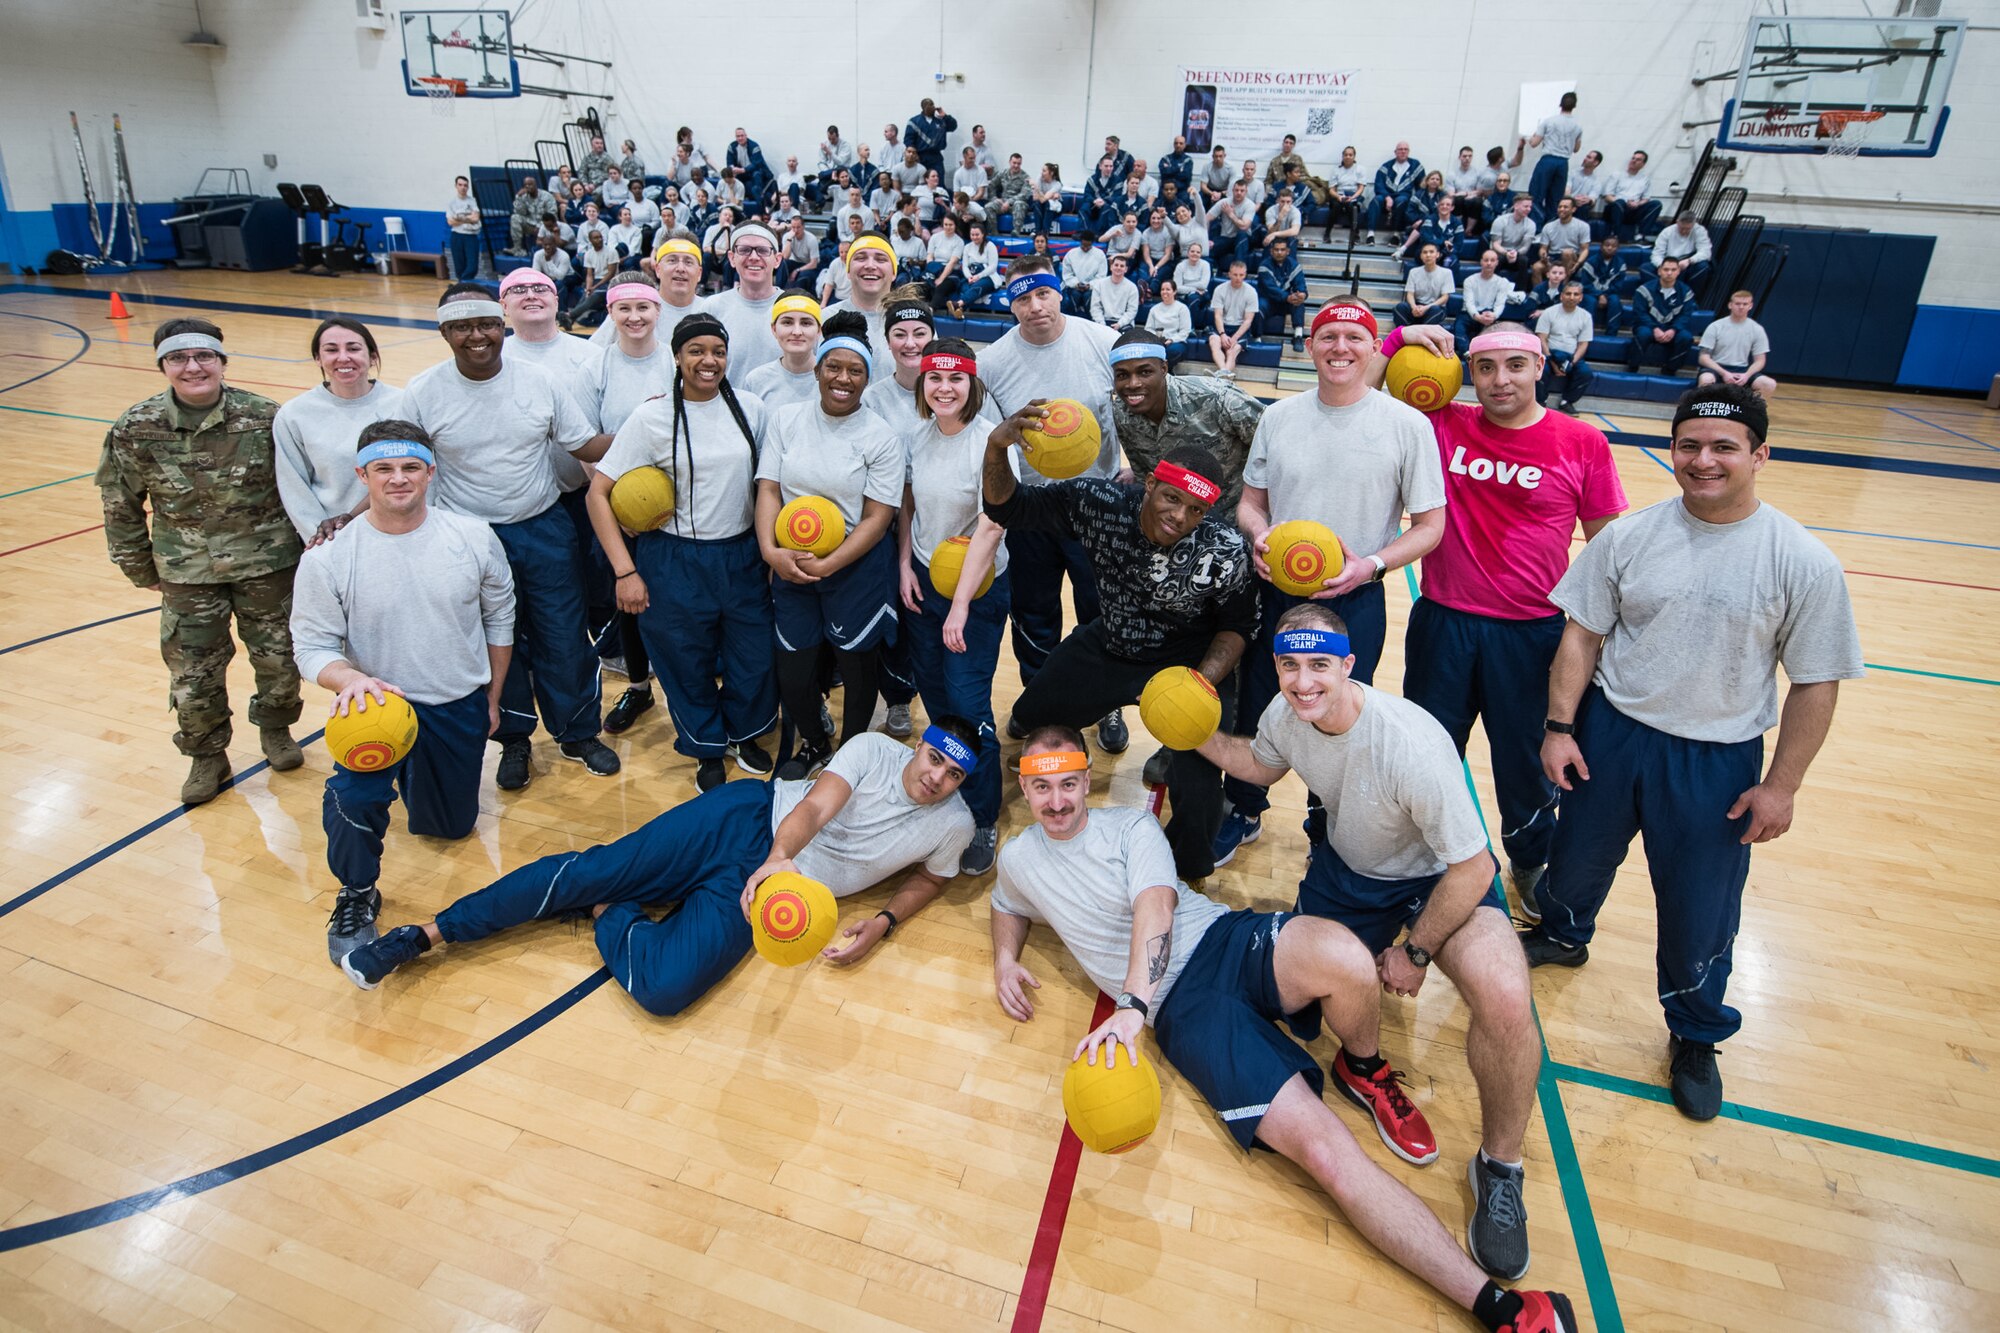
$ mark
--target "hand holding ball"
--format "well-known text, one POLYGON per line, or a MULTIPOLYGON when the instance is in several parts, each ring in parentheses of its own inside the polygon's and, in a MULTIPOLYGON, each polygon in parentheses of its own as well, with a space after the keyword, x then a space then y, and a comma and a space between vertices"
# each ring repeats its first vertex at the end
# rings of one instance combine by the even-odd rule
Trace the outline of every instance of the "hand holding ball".
POLYGON ((1266 534, 1266 561, 1270 570, 1272 583, 1282 591, 1297 597, 1310 597, 1323 591, 1326 581, 1340 576, 1344 562, 1341 545, 1335 533, 1324 525, 1310 520, 1297 519, 1274 525, 1266 534))
POLYGON ((1452 401, 1463 385, 1461 362, 1454 356, 1441 355, 1424 346, 1412 343, 1404 346, 1390 359, 1385 375, 1385 385, 1395 398, 1416 409, 1427 413, 1440 410, 1452 401))
POLYGON ((784 505, 779 512, 776 522, 775 542, 783 549, 808 552, 817 557, 825 557, 838 548, 847 536, 845 522, 837 506, 820 496, 803 496, 784 505))
POLYGON ((1163 1098, 1156 1071, 1136 1050, 1107 1046, 1099 1051, 1099 1063, 1088 1063, 1088 1054, 1072 1062, 1063 1079, 1062 1098, 1067 1122, 1086 1148, 1099 1153, 1122 1153, 1137 1147, 1157 1128, 1163 1098))
POLYGON ((781 871, 765 878, 755 891, 750 912, 755 950, 767 960, 781 967, 793 967, 814 957, 832 940, 839 912, 834 896, 825 885, 796 872, 781 871))
POLYGON ((1214 685, 1196 669, 1170 666, 1155 674, 1143 689, 1139 701, 1141 720, 1148 732, 1169 749, 1179 751, 1194 750, 1213 735, 1220 722, 1220 700, 1214 685))
POLYGON ((1100 425, 1088 407, 1075 399, 1055 399, 1044 403, 1045 415, 1039 422, 1023 423, 1021 433, 1026 461, 1035 471, 1052 480, 1070 479, 1083 474, 1097 461, 1102 438, 1100 425))
POLYGON ((664 525, 673 515, 675 496, 672 480, 662 469, 654 466, 642 466, 623 473, 612 485, 609 501, 613 515, 621 527, 630 532, 641 533, 652 531, 664 525))
POLYGON ((338 764, 356 773, 371 773, 391 767, 407 756, 416 741, 420 723, 413 707, 402 696, 385 692, 381 703, 367 694, 351 700, 346 714, 336 713, 328 719, 325 735, 330 753, 338 764))
MULTIPOLYGON (((963 536, 947 538, 932 551, 929 567, 931 584, 938 593, 948 599, 955 596, 969 550, 970 539, 963 536)), ((975 599, 982 597, 991 589, 996 576, 990 564, 983 581, 974 595, 975 599)))

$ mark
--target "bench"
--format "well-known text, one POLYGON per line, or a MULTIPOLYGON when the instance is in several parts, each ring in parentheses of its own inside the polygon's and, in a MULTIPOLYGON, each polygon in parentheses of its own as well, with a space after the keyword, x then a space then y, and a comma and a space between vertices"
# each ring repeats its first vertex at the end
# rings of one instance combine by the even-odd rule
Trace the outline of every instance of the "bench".
POLYGON ((447 271, 447 261, 442 253, 432 253, 393 250, 387 252, 388 274, 392 276, 406 275, 428 272, 442 279, 447 271))

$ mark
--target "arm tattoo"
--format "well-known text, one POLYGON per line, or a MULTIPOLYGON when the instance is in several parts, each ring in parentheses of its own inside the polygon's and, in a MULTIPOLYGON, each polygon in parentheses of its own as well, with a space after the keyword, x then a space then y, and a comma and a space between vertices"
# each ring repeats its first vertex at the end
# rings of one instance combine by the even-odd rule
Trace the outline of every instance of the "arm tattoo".
POLYGON ((1147 947, 1147 973, 1149 982, 1155 984, 1161 981, 1166 974, 1171 956, 1171 938, 1172 930, 1170 924, 1167 929, 1149 941, 1147 947))

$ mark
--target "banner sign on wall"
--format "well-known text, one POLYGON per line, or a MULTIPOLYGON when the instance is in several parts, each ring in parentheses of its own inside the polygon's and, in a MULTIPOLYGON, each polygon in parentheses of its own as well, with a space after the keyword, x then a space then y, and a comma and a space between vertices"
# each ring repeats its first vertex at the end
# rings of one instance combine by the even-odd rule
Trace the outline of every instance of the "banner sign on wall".
POLYGON ((1338 161, 1341 149, 1352 140, 1350 93, 1358 70, 1320 71, 1181 67, 1184 96, 1179 132, 1187 138, 1189 152, 1198 156, 1208 153, 1217 142, 1226 146, 1233 162, 1253 157, 1265 163, 1278 151, 1285 133, 1297 136, 1297 153, 1314 163, 1338 161))

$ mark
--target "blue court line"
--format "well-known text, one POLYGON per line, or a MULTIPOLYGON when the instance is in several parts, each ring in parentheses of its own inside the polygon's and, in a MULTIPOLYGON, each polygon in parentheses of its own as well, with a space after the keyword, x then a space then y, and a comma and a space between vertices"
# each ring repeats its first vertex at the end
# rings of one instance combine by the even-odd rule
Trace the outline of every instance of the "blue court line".
POLYGON ((90 336, 78 326, 56 318, 19 312, 0 310, 0 316, 33 320, 50 323, 73 332, 81 339, 82 345, 76 352, 60 364, 16 383, 0 388, 0 394, 10 392, 51 376, 66 368, 88 353, 92 344, 90 336))
MULTIPOLYGON (((331 314, 350 312, 324 302, 315 302, 308 306, 280 306, 141 294, 128 298, 128 303, 145 305, 319 320, 331 314)), ((0 296, 12 293, 29 293, 108 301, 111 292, 61 287, 44 284, 8 284, 0 287, 0 296)), ((369 314, 357 317, 372 327, 399 327, 436 332, 436 321, 397 316, 369 314)), ((379 304, 379 300, 369 300, 368 304, 379 304)), ((45 318, 40 316, 21 316, 28 318, 45 318)))
POLYGON ((39 409, 28 408, 7 404, 0 404, 0 411, 7 411, 87 421, 103 424, 114 424, 114 419, 99 418, 39 409))
POLYGON ((90 477, 95 473, 85 473, 59 479, 0 494, 0 499, 9 498, 90 477))
POLYGON ((1932 422, 1917 414, 1900 408, 1890 407, 1888 410, 1925 426, 1970 442, 1983 448, 2000 452, 2000 446, 1984 441, 1965 433, 1932 422))
MULTIPOLYGON (((1543 1056, 1537 1080, 1537 1096, 1556 1166, 1562 1197, 1585 1280, 1592 1313, 1599 1328, 1607 1333, 1623 1333, 1622 1316, 1559 1087, 1554 1073, 1538 1009, 1531 998, 1531 1007, 1543 1056)), ((1468 763, 1461 762, 1463 776, 1484 829, 1484 813, 1468 763)), ((1406 565, 1403 570, 1413 603, 1421 597, 1414 570, 1406 565)), ((1508 901, 1505 885, 1497 871, 1492 884, 1504 903, 1508 901)))
MULTIPOLYGON (((161 828, 185 816, 195 807, 181 805, 118 839, 7 902, 0 903, 0 919, 9 915, 161 828)), ((223 784, 223 790, 228 790, 269 767, 269 760, 260 760, 235 774, 223 784)), ((325 735, 323 727, 299 743, 302 749, 315 743, 325 735)))
POLYGON ((1865 662, 1864 667, 1869 670, 1934 678, 1988 686, 2000 686, 2000 680, 1989 679, 1925 670, 1865 662))
MULTIPOLYGON (((1775 445, 1770 448, 1773 461, 1830 466, 1958 480, 2000 483, 2000 467, 1985 467, 1925 460, 1907 459, 1775 445)), ((1669 437, 1613 430, 1604 432, 1610 443, 1643 448, 1666 445, 1669 437)), ((1671 470, 1671 466, 1655 457, 1654 461, 1671 470)))
MULTIPOLYGON (((1721 1116, 1742 1122, 1891 1156, 1993 1178, 2000 1178, 2000 1160, 1727 1101, 1722 1104, 1721 1116)), ((1655 1084, 1554 1061, 1554 1076, 1562 1081, 1664 1104, 1671 1104, 1670 1091, 1655 1084)))
POLYGON ((159 613, 160 607, 154 606, 109 617, 79 625, 0 648, 0 655, 4 655, 92 628, 144 615, 159 613))
POLYGON ((1954 540, 1930 538, 1901 534, 1894 534, 1807 525, 1811 531, 1930 544, 1934 544, 1992 551, 2000 551, 2000 546, 1954 540))
POLYGON ((386 1116, 492 1059, 571 1009, 611 979, 609 970, 601 967, 558 998, 481 1045, 411 1083, 327 1123, 259 1151, 160 1188, 41 1221, 0 1230, 0 1252, 18 1250, 129 1218, 200 1194, 291 1159, 386 1116))

